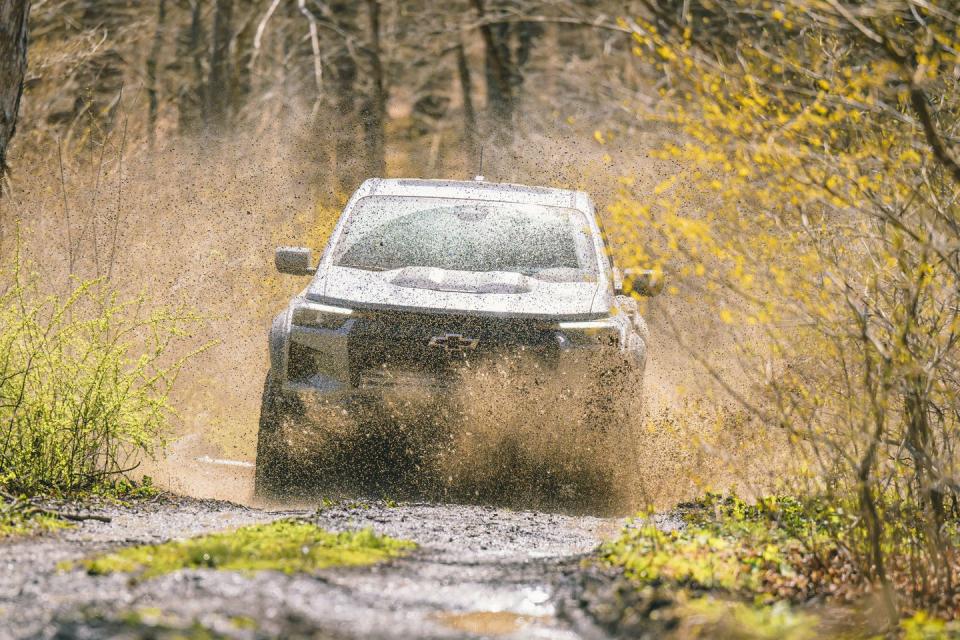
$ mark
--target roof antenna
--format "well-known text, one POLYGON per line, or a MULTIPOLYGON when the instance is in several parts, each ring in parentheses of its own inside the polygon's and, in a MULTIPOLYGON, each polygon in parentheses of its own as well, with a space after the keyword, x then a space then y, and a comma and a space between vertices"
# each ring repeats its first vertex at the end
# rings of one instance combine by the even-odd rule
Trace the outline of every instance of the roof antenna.
POLYGON ((474 181, 481 182, 485 181, 483 174, 483 152, 484 148, 481 145, 479 152, 479 173, 474 177, 474 181))

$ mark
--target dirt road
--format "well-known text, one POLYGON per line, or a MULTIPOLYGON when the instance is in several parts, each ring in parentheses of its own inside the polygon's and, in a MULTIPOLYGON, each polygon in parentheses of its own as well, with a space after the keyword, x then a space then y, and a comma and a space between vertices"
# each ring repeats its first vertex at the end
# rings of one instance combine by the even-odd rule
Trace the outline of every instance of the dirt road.
POLYGON ((579 638, 584 633, 564 612, 564 580, 579 567, 579 559, 619 525, 617 520, 452 505, 353 503, 320 509, 269 510, 210 500, 164 498, 151 503, 101 510, 114 518, 110 523, 91 522, 50 536, 0 543, 0 638, 120 638, 181 636, 255 638, 276 636, 326 638, 579 638), (379 532, 416 541, 420 548, 407 558, 368 568, 330 569, 307 575, 286 575, 275 572, 247 574, 210 570, 188 570, 137 582, 124 575, 90 576, 80 570, 60 571, 58 563, 126 545, 153 543, 292 515, 307 517, 332 531, 370 527, 379 532))

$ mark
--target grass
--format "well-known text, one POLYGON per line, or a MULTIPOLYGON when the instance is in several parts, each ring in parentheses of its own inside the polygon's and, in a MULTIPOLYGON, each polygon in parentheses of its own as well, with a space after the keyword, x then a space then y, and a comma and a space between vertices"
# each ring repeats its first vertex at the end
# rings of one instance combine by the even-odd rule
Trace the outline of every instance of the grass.
POLYGON ((878 637, 882 634, 914 639, 959 637, 960 627, 923 612, 908 614, 894 632, 883 628, 884 617, 872 610, 871 586, 861 578, 855 565, 838 543, 852 516, 841 507, 814 500, 803 501, 790 497, 770 497, 751 505, 734 497, 709 496, 681 507, 682 529, 663 531, 650 518, 640 517, 629 524, 618 537, 600 548, 601 563, 619 570, 639 592, 654 592, 666 603, 657 614, 661 624, 664 619, 675 621, 667 637, 772 638, 811 638, 816 636, 854 638, 878 637))
POLYGON ((134 502, 159 495, 151 477, 145 476, 137 483, 126 478, 108 478, 98 482, 88 490, 50 496, 45 496, 46 500, 11 493, 3 482, 4 478, 0 478, 0 539, 49 533, 72 527, 69 515, 76 512, 78 503, 90 508, 102 505, 128 506, 134 502))
POLYGON ((27 536, 56 531, 67 528, 72 525, 58 518, 40 514, 6 513, 0 513, 0 540, 17 537, 27 536))
POLYGON ((663 531, 650 520, 638 519, 617 539, 602 548, 605 562, 622 567, 628 577, 645 584, 666 584, 689 587, 698 590, 718 590, 755 596, 763 602, 786 598, 801 600, 817 594, 824 584, 816 578, 830 568, 819 565, 820 573, 806 570, 813 564, 826 565, 833 552, 831 530, 843 523, 843 509, 822 509, 815 517, 807 515, 807 506, 792 498, 767 498, 751 506, 738 499, 709 496, 688 505, 683 513, 684 527, 673 531, 663 531))
POLYGON ((708 596, 700 596, 678 604, 673 611, 681 621, 676 635, 686 638, 747 638, 759 640, 811 640, 817 637, 818 620, 816 616, 801 612, 785 603, 760 606, 708 596))
POLYGON ((372 564, 399 556, 414 548, 414 543, 375 534, 372 530, 335 533, 329 532, 309 523, 291 520, 281 520, 273 523, 243 527, 234 531, 205 535, 185 540, 126 548, 113 553, 85 560, 80 563, 90 574, 132 573, 147 578, 183 569, 207 568, 237 571, 281 571, 285 573, 307 572, 334 566, 359 566, 372 564))

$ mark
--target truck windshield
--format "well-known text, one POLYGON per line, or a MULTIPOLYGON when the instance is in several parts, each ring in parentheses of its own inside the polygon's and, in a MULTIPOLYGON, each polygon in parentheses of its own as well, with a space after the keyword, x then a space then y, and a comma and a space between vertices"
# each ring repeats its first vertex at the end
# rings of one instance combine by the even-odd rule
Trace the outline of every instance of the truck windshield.
POLYGON ((423 197, 369 196, 359 200, 347 221, 333 253, 333 265, 368 270, 390 270, 408 267, 428 267, 450 270, 481 272, 499 271, 519 273, 545 279, 564 281, 591 278, 596 275, 597 265, 589 226, 584 215, 578 210, 531 204, 423 197))

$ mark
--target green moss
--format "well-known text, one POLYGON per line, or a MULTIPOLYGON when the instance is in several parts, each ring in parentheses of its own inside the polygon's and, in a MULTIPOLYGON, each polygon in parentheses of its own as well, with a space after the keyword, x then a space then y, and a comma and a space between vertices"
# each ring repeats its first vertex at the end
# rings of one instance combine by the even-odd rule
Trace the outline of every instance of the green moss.
MULTIPOLYGON (((856 569, 837 546, 851 526, 851 510, 817 500, 803 501, 790 497, 765 498, 752 505, 733 497, 707 496, 680 509, 685 526, 676 531, 663 531, 649 518, 636 518, 616 538, 600 547, 600 558, 607 566, 618 568, 640 589, 654 589, 668 602, 663 615, 679 625, 669 637, 688 638, 802 639, 818 636, 858 638, 879 637, 883 626, 865 627, 856 607, 830 601, 832 592, 850 586, 847 581, 856 580, 856 569)), ((901 622, 900 635, 908 640, 935 640, 960 637, 960 626, 920 613, 901 622)))
POLYGON ((903 640, 946 640, 960 638, 960 625, 957 621, 949 622, 933 617, 924 612, 918 612, 910 618, 902 620, 900 624, 903 640))
POLYGON ((678 637, 691 638, 734 638, 746 640, 807 640, 817 637, 819 620, 816 616, 797 611, 785 603, 778 603, 774 605, 758 606, 740 602, 706 596, 694 598, 676 606, 672 613, 677 616, 680 626, 678 637))
POLYGON ((194 619, 183 618, 175 614, 152 607, 143 607, 138 609, 109 613, 99 611, 85 612, 77 621, 94 637, 150 638, 156 640, 225 640, 230 637, 219 633, 194 619))
POLYGON ((126 548, 114 553, 81 561, 81 565, 94 575, 118 572, 134 573, 146 578, 186 568, 210 568, 239 571, 275 570, 290 573, 308 571, 334 566, 354 566, 371 564, 401 555, 414 547, 413 543, 378 535, 369 530, 354 532, 330 533, 310 523, 282 519, 274 523, 244 527, 231 532, 211 534, 180 541, 126 548))
POLYGON ((230 619, 232 625, 236 628, 242 630, 253 630, 257 628, 257 623, 254 618, 246 616, 236 616, 230 619))
POLYGON ((625 528, 619 537, 601 547, 601 558, 607 564, 619 568, 640 587, 657 586, 670 602, 668 615, 680 626, 672 637, 695 638, 742 638, 747 639, 786 638, 796 640, 815 637, 819 623, 819 616, 798 611, 788 600, 804 600, 815 586, 802 573, 809 544, 830 545, 829 527, 835 526, 836 511, 813 508, 790 498, 769 498, 752 505, 737 499, 709 495, 695 503, 686 505, 682 513, 684 525, 680 530, 662 531, 651 519, 639 518, 625 528))
POLYGON ((68 528, 72 525, 58 518, 40 514, 36 514, 25 516, 20 513, 4 514, 0 513, 0 540, 7 538, 32 535, 60 530, 68 528))
POLYGON ((838 525, 842 512, 803 505, 791 498, 767 498, 751 506, 738 499, 709 496, 689 506, 684 514, 685 526, 679 530, 665 532, 648 519, 638 519, 616 539, 600 548, 602 557, 608 564, 623 568, 628 576, 644 584, 670 584, 701 589, 739 592, 765 600, 768 594, 794 590, 797 585, 808 586, 806 582, 798 579, 803 560, 811 545, 822 549, 833 544, 830 528, 838 525))

